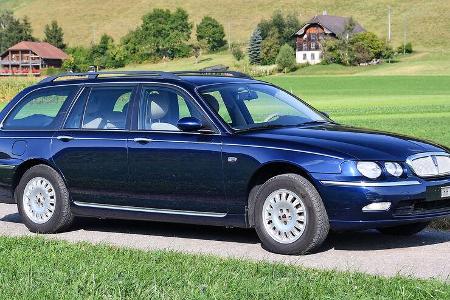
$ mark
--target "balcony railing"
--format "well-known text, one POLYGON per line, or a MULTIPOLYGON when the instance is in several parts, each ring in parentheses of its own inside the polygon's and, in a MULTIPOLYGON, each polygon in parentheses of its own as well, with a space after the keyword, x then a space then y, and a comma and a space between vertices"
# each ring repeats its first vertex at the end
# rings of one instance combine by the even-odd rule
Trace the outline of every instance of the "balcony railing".
POLYGON ((3 59, 5 60, 0 60, 0 65, 41 65, 42 61, 40 60, 13 60, 3 59))

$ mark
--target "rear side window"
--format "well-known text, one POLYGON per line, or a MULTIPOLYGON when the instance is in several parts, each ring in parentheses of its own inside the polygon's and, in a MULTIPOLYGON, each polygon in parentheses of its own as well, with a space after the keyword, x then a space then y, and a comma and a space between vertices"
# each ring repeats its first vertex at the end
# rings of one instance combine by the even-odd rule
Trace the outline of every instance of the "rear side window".
POLYGON ((114 87, 111 86, 107 87, 102 87, 86 88, 82 93, 74 106, 66 123, 65 128, 70 129, 76 129, 80 128, 87 129, 107 129, 111 130, 120 129, 125 129, 129 104, 134 90, 134 86, 126 86, 114 87))
POLYGON ((28 130, 38 129, 41 130, 53 130, 58 128, 62 119, 62 116, 66 110, 70 100, 74 96, 78 89, 78 86, 67 86, 65 87, 55 87, 42 89, 32 92, 22 100, 14 108, 6 119, 3 125, 3 129, 28 130))

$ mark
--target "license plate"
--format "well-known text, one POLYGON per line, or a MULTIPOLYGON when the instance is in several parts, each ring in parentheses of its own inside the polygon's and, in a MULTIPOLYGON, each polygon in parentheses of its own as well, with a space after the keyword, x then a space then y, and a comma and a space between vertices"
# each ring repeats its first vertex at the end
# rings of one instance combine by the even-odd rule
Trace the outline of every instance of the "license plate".
POLYGON ((447 187, 442 187, 441 190, 441 198, 446 198, 450 197, 450 186, 445 186, 447 187))

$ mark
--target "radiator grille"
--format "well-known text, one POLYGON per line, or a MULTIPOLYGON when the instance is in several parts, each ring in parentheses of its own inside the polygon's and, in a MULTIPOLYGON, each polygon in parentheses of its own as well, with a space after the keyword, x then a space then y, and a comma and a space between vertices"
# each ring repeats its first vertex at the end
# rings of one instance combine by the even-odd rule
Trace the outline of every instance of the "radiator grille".
POLYGON ((450 175, 450 155, 442 152, 443 153, 427 153, 415 155, 408 158, 407 162, 417 176, 426 178, 427 177, 435 177, 439 176, 450 175))

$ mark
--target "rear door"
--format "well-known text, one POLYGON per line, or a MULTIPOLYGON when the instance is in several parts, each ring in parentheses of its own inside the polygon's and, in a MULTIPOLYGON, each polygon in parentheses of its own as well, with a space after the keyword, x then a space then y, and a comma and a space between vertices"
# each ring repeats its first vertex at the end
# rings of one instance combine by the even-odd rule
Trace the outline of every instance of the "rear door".
POLYGON ((115 85, 101 85, 86 86, 73 106, 62 130, 55 135, 52 142, 53 159, 64 175, 73 199, 77 204, 90 203, 104 205, 125 205, 128 186, 127 129, 130 123, 129 108, 133 99, 137 86, 128 84, 117 84, 115 85))

